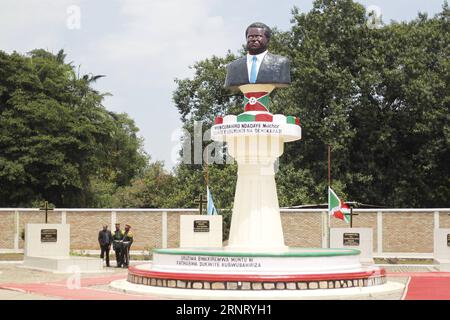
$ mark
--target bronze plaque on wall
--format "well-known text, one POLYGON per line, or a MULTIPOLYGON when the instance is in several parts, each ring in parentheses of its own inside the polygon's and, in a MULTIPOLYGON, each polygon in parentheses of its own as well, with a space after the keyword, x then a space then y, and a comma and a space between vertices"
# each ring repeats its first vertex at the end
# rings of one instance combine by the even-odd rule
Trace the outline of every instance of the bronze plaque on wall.
POLYGON ((344 233, 343 236, 343 245, 346 246, 359 246, 360 242, 360 234, 358 233, 344 233))
POLYGON ((210 227, 209 220, 194 220, 194 232, 208 232, 210 231, 210 227))
POLYGON ((447 246, 449 246, 450 248, 450 234, 447 234, 447 246))
POLYGON ((41 229, 41 242, 57 242, 57 229, 41 229))

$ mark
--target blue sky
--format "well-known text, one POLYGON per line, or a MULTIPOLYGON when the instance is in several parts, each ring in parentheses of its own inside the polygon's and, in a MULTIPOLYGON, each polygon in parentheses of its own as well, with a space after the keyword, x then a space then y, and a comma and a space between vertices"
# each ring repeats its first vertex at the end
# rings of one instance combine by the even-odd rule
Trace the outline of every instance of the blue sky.
MULTIPOLYGON (((243 33, 247 25, 255 21, 261 21, 282 30, 288 30, 290 26, 291 10, 296 5, 303 13, 311 10, 313 1, 309 0, 296 1, 286 0, 269 1, 263 0, 116 0, 104 1, 82 0, 0 0, 0 50, 8 52, 16 51, 24 53, 36 48, 43 48, 56 53, 61 47, 68 55, 67 60, 80 67, 81 72, 108 75, 96 84, 96 89, 114 94, 105 100, 105 108, 117 112, 126 112, 134 119, 145 141, 144 148, 153 160, 164 160, 167 168, 174 167, 178 150, 178 130, 181 126, 177 110, 172 101, 172 93, 176 87, 173 79, 189 77, 192 73, 188 66, 212 55, 224 55, 228 49, 237 53, 244 41, 243 33)), ((418 12, 427 12, 430 16, 440 12, 445 0, 359 0, 365 7, 376 6, 382 15, 384 22, 410 20, 416 17, 418 12)))

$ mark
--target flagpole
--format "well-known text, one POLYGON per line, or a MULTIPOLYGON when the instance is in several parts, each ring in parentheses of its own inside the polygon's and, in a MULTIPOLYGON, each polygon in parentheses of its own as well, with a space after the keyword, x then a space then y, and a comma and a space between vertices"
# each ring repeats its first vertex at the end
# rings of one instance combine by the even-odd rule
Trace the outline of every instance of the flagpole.
POLYGON ((209 163, 205 162, 205 179, 206 187, 208 187, 209 183, 209 177, 208 168, 208 164, 209 163))
POLYGON ((331 177, 331 145, 328 145, 328 185, 331 189, 331 180, 332 182, 331 177))
MULTIPOLYGON (((328 203, 330 200, 329 201, 330 194, 329 196, 332 181, 331 178, 331 145, 328 145, 328 191, 327 189, 328 197, 328 203)), ((327 232, 328 232, 327 236, 328 248, 330 248, 331 244, 330 238, 331 230, 330 232, 331 226, 331 218, 328 210, 327 215, 328 225, 327 232)))
MULTIPOLYGON (((208 146, 206 146, 206 151, 205 168, 205 180, 207 196, 207 201, 209 201, 208 189, 209 181, 208 164, 208 157, 209 155, 208 150, 208 146)), ((207 205, 207 215, 208 213, 208 203, 207 205)))

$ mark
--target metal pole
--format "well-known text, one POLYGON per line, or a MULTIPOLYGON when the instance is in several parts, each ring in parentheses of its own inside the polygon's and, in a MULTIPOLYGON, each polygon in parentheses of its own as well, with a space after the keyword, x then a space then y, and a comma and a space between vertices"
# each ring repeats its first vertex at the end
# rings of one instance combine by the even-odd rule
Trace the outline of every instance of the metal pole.
POLYGON ((209 180, 208 165, 208 158, 209 154, 208 149, 208 145, 206 148, 207 153, 206 151, 206 155, 207 154, 205 162, 205 178, 206 186, 210 185, 209 184, 209 180))
MULTIPOLYGON (((328 145, 328 185, 330 189, 331 187, 331 182, 332 184, 331 177, 331 145, 328 145)), ((330 248, 331 244, 330 240, 331 230, 331 218, 329 212, 327 212, 327 227, 328 236, 327 234, 328 242, 328 248, 330 248)), ((328 196, 329 198, 329 190, 327 190, 328 196)))
POLYGON ((331 145, 328 145, 328 185, 330 188, 332 184, 331 175, 331 145))
POLYGON ((350 206, 350 228, 352 228, 353 224, 353 206, 350 206))

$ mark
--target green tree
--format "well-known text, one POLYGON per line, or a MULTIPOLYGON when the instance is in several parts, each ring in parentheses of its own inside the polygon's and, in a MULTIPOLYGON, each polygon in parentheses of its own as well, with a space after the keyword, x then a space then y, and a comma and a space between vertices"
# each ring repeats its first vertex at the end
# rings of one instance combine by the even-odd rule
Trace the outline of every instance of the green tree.
POLYGON ((0 197, 0 206, 27 206, 45 198, 58 207, 83 207, 93 205, 95 195, 92 191, 91 181, 99 179, 119 186, 129 183, 133 177, 141 171, 147 160, 141 149, 142 142, 136 137, 137 130, 132 120, 125 115, 118 115, 107 111, 101 104, 104 96, 90 86, 102 76, 87 75, 78 77, 73 66, 64 62, 65 54, 61 49, 56 55, 41 49, 31 51, 28 55, 22 55, 15 52, 10 54, 0 51, 0 186, 2 190, 0 197))
MULTIPOLYGON (((412 22, 393 23, 374 28, 368 23, 368 16, 363 6, 350 0, 316 0, 310 13, 301 13, 294 7, 291 30, 284 32, 275 30, 269 51, 290 57, 293 83, 288 89, 276 90, 272 95, 271 112, 299 116, 303 133, 302 141, 286 144, 277 176, 280 204, 286 206, 308 203, 322 203, 326 201, 327 171, 327 145, 333 147, 333 187, 346 199, 389 206, 424 207, 448 206, 450 197, 449 173, 449 80, 449 9, 446 2, 441 13, 431 19, 422 13, 412 22)), ((215 57, 196 63, 194 78, 178 80, 178 87, 174 94, 174 100, 186 129, 192 133, 192 120, 203 120, 206 128, 216 115, 242 113, 241 98, 223 89, 225 64, 236 57, 229 53, 223 58, 215 57)), ((199 182, 201 166, 183 168, 184 181, 192 183, 188 176, 199 182)), ((226 180, 216 181, 219 190, 226 185, 226 180)), ((218 170, 228 170, 222 165, 213 165, 218 170)), ((225 206, 229 208, 231 199, 227 198, 225 206)))
POLYGON ((176 181, 174 176, 165 170, 162 162, 157 161, 148 165, 141 177, 138 177, 133 180, 130 186, 121 187, 117 189, 113 196, 112 202, 114 207, 147 208, 170 208, 173 197, 176 181))

